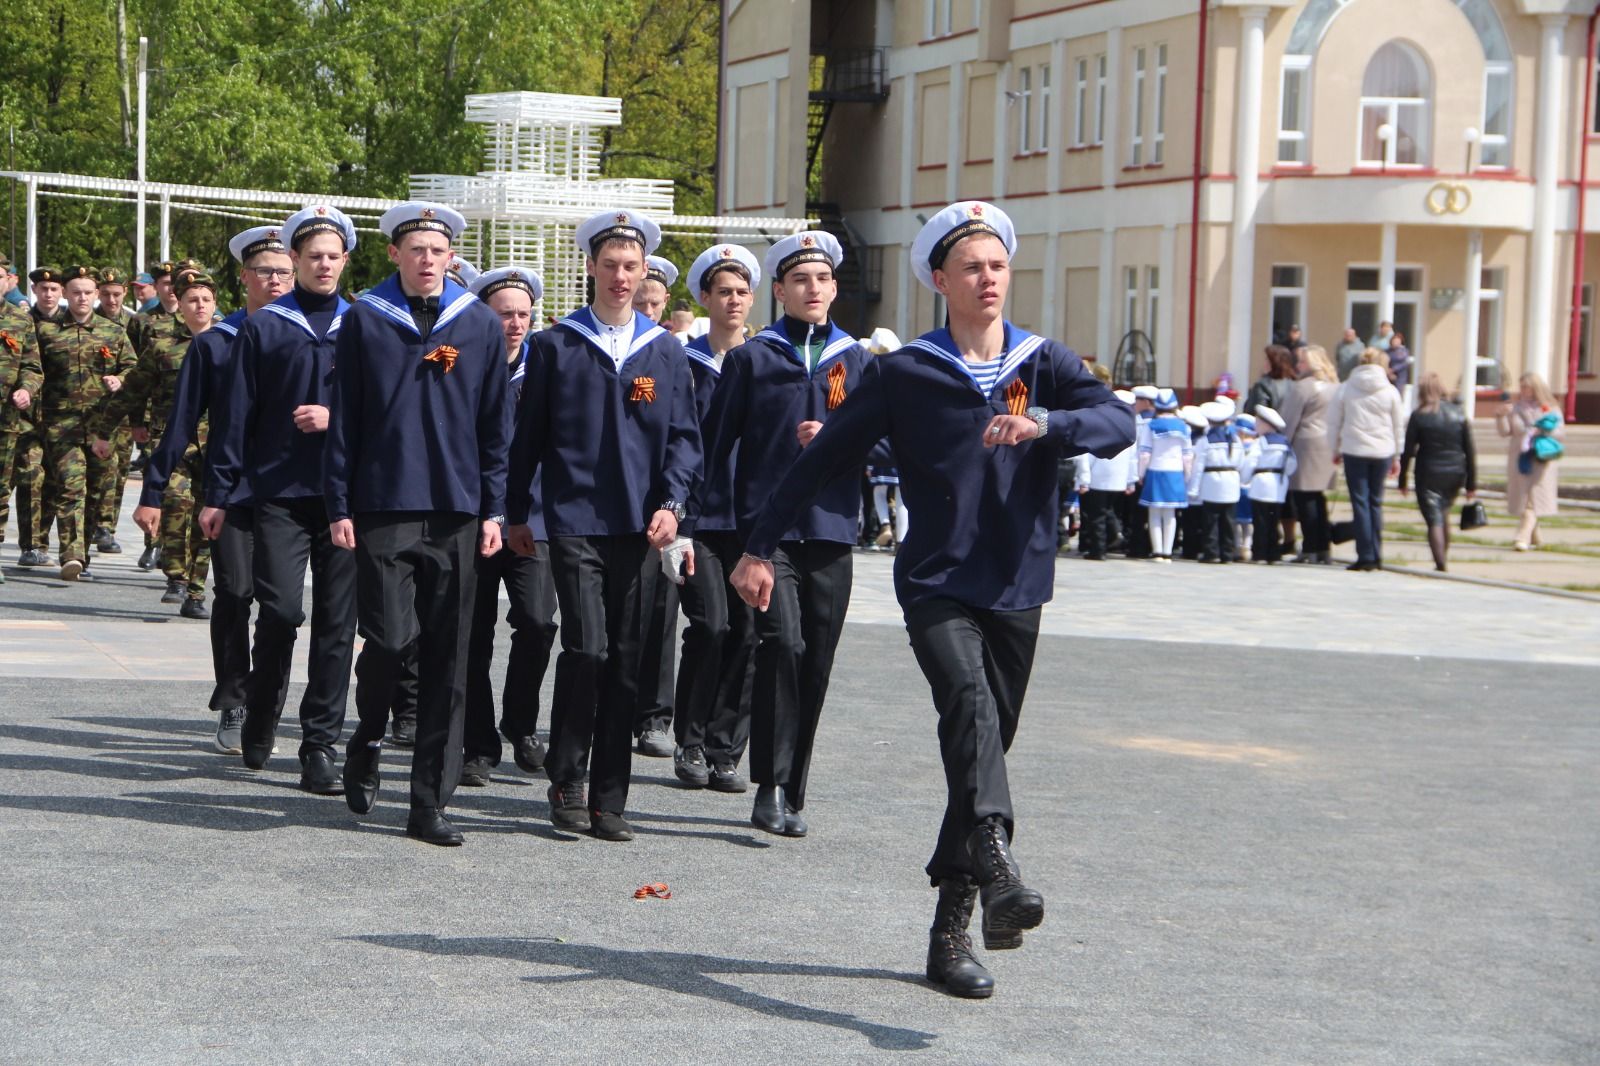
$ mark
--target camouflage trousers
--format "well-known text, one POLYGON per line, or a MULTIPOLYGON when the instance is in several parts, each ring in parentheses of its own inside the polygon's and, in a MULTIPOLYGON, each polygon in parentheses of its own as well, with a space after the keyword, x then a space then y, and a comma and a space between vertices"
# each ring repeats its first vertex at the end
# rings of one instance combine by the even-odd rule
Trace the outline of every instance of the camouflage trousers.
POLYGON ((89 485, 99 486, 101 492, 108 491, 107 484, 115 472, 115 456, 103 460, 95 456, 90 446, 90 435, 84 427, 71 425, 50 427, 45 442, 45 460, 57 486, 56 522, 62 563, 72 560, 88 563, 86 547, 89 485))
POLYGON ((172 473, 162 499, 159 539, 162 572, 170 580, 184 581, 189 596, 200 597, 204 595, 206 578, 209 572, 210 546, 200 529, 198 522, 199 508, 194 497, 191 471, 202 468, 199 450, 191 448, 190 453, 172 473))
POLYGON ((133 446, 132 430, 124 424, 114 432, 112 438, 114 467, 103 487, 90 483, 87 513, 92 532, 103 529, 115 532, 118 526, 126 484, 129 477, 133 446))
POLYGON ((19 548, 24 551, 32 549, 48 550, 47 532, 54 518, 56 504, 53 481, 48 479, 44 461, 44 442, 30 427, 21 432, 0 435, 0 451, 7 452, 7 461, 0 464, 0 540, 2 540, 9 515, 9 501, 13 489, 16 496, 19 548))

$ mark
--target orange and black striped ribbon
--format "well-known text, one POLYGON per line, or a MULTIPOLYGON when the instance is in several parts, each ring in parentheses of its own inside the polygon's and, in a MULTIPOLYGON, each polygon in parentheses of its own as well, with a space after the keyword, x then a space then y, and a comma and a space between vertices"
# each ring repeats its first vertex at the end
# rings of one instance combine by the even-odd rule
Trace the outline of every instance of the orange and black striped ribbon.
POLYGON ((844 401, 846 395, 845 382, 847 375, 847 370, 842 362, 833 365, 828 372, 827 379, 829 388, 826 408, 831 411, 840 406, 844 401))
POLYGON ((1019 377, 1009 385, 1006 391, 1006 397, 1009 414, 1018 416, 1026 415, 1028 407, 1028 389, 1019 377))
POLYGON ((442 366, 444 373, 448 374, 453 368, 459 355, 459 350, 449 345, 439 345, 423 357, 423 361, 436 363, 442 366))
POLYGON ((656 386, 653 377, 638 377, 633 380, 632 390, 630 394, 630 401, 635 402, 653 403, 656 397, 656 386))
POLYGON ((21 350, 21 346, 19 342, 8 333, 0 332, 0 340, 2 340, 6 348, 13 352, 17 352, 21 350))

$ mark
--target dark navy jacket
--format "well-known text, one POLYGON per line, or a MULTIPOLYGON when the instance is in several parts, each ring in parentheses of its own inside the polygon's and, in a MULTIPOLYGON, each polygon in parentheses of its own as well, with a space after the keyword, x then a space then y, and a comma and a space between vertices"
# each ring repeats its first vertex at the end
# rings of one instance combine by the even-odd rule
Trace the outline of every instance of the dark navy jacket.
MULTIPOLYGON (((524 337, 517 360, 511 366, 507 401, 513 422, 523 393, 530 356, 534 353, 533 340, 534 333, 530 332, 524 337)), ((548 536, 544 520, 540 484, 540 476, 536 470, 528 487, 531 503, 528 523, 536 541, 548 541, 548 536)))
POLYGON ((1109 459, 1134 442, 1133 410, 1093 377, 1075 354, 1058 344, 1007 325, 1008 351, 999 380, 988 396, 981 393, 944 329, 926 335, 895 352, 873 358, 860 384, 781 480, 755 523, 746 548, 754 556, 769 557, 812 498, 844 474, 854 476, 875 444, 887 435, 897 460, 901 488, 913 519, 895 560, 895 587, 902 606, 940 597, 983 609, 1014 610, 1034 607, 1051 600, 1057 541, 1057 460, 1086 452, 1109 459), (1018 398, 1025 406, 1048 408, 1050 428, 1045 437, 1010 447, 985 448, 980 437, 991 417, 1008 412, 1008 397, 1019 380, 1018 398))
POLYGON ((172 472, 181 460, 188 446, 197 438, 200 418, 208 417, 208 441, 222 423, 218 416, 229 354, 239 330, 247 317, 243 309, 234 312, 192 340, 179 370, 171 411, 167 415, 165 432, 145 467, 140 494, 140 505, 159 507, 172 472))
MULTIPOLYGON (((715 468, 706 467, 695 490, 696 512, 684 536, 700 532, 726 532, 736 529, 732 498, 732 482, 738 443, 728 461, 715 468)), ((704 435, 706 428, 706 420, 721 373, 707 336, 703 335, 690 341, 685 347, 694 381, 694 396, 697 416, 704 435)))
POLYGON ((324 433, 305 433, 294 427, 293 410, 302 405, 331 406, 334 348, 351 306, 340 298, 325 336, 318 338, 291 290, 247 318, 232 347, 225 391, 227 410, 220 435, 214 426, 210 437, 209 475, 204 496, 207 506, 246 505, 273 500, 322 496, 324 433))
POLYGON ((447 279, 440 295, 438 320, 424 341, 395 274, 361 296, 346 315, 337 346, 334 398, 325 450, 325 495, 330 521, 371 512, 449 512, 486 519, 504 515, 507 451, 510 433, 509 378, 504 337, 498 317, 464 288, 447 279), (424 358, 444 346, 457 350, 452 369, 424 358))
POLYGON ((530 481, 537 468, 548 536, 618 535, 642 532, 664 502, 684 504, 701 474, 701 438, 694 405, 693 380, 681 343, 636 311, 632 349, 620 370, 600 343, 592 312, 585 306, 534 337, 512 449, 508 522, 526 523, 531 509, 530 481))
MULTIPOLYGON (((799 422, 826 422, 839 413, 828 409, 829 394, 837 385, 847 398, 861 383, 863 372, 871 358, 854 339, 830 323, 828 339, 815 370, 808 376, 803 357, 783 331, 783 322, 763 330, 748 342, 727 353, 705 424, 707 469, 719 469, 729 462, 736 441, 739 446, 733 474, 733 507, 740 535, 748 536, 756 516, 803 449, 795 436, 799 422)), ((781 540, 810 539, 855 544, 860 503, 860 468, 840 471, 828 483, 806 497, 807 506, 794 512, 781 540)))

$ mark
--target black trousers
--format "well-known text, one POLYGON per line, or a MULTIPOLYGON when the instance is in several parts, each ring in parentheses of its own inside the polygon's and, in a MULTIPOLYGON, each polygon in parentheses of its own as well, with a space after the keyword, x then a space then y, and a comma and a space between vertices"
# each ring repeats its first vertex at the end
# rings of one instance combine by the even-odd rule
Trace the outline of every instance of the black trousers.
POLYGON ((228 508, 220 537, 211 544, 211 574, 214 593, 209 626, 215 684, 209 705, 212 710, 242 707, 246 701, 246 683, 250 670, 250 616, 254 595, 253 570, 254 516, 250 508, 228 508))
POLYGON ((675 742, 679 748, 705 747, 708 728, 716 707, 725 646, 730 630, 728 617, 731 594, 722 560, 703 539, 694 541, 696 569, 679 590, 679 598, 687 623, 682 636, 681 662, 677 677, 674 725, 675 742))
POLYGON ((1117 518, 1115 512, 1122 504, 1124 493, 1089 489, 1080 494, 1082 521, 1079 538, 1080 549, 1085 556, 1103 557, 1117 532, 1117 518))
POLYGON ((253 712, 281 715, 286 697, 297 630, 305 620, 303 605, 308 564, 313 578, 308 683, 299 707, 303 733, 300 755, 319 749, 332 755, 342 733, 350 676, 356 612, 356 565, 349 553, 332 545, 325 506, 320 496, 258 502, 254 509, 252 565, 253 589, 258 607, 251 670, 246 683, 246 706, 253 712))
POLYGON ((947 805, 933 856, 925 869, 934 884, 945 878, 971 876, 974 870, 965 845, 976 823, 993 816, 1001 817, 1009 835, 1015 836, 1014 816, 1004 757, 1014 740, 1036 650, 1041 610, 997 611, 977 608, 946 599, 934 599, 906 607, 905 614, 911 646, 930 687, 939 722, 938 733, 947 786, 947 805))
POLYGON ((414 659, 417 679, 417 735, 411 770, 411 805, 415 808, 446 808, 461 777, 467 650, 476 584, 474 569, 480 527, 476 517, 454 512, 385 512, 355 516, 358 626, 365 643, 357 668, 356 703, 360 721, 350 740, 350 749, 382 740, 407 659, 414 659))
POLYGON ((1204 541, 1204 554, 1212 560, 1232 562, 1237 554, 1237 548, 1233 520, 1237 504, 1204 502, 1201 506, 1204 541))
POLYGON ((641 602, 644 608, 637 712, 632 733, 637 736, 649 730, 666 731, 673 722, 674 709, 680 587, 662 573, 659 552, 648 550, 641 568, 641 602))
POLYGON ((632 730, 637 703, 643 614, 640 571, 649 546, 642 532, 615 536, 557 537, 550 540, 552 575, 560 612, 561 651, 557 657, 546 773, 554 784, 590 781, 589 804, 592 810, 620 814, 625 810, 631 770, 632 730))
POLYGON ((1206 517, 1203 505, 1195 501, 1179 511, 1178 518, 1178 535, 1181 546, 1181 557, 1187 560, 1198 560, 1206 548, 1206 517))
MULTIPOLYGON (((735 532, 726 531, 702 533, 701 541, 715 559, 722 578, 715 593, 707 591, 705 596, 720 595, 725 608, 726 633, 720 647, 720 660, 714 674, 708 707, 704 710, 703 741, 708 764, 730 768, 738 765, 748 745, 751 727, 751 709, 757 644, 756 613, 726 583, 742 554, 742 541, 735 532)), ((683 673, 695 677, 690 686, 699 686, 705 668, 692 662, 688 632, 685 633, 683 673)), ((697 701, 704 698, 691 687, 687 698, 680 683, 679 707, 685 706, 684 700, 697 701)), ((689 598, 686 587, 684 602, 688 611, 689 598)))
POLYGON ((1153 554, 1148 525, 1148 508, 1139 503, 1141 486, 1136 486, 1134 493, 1123 495, 1123 527, 1125 542, 1125 554, 1131 558, 1148 558, 1153 554))
POLYGON ((1331 534, 1326 497, 1323 492, 1311 491, 1291 491, 1289 502, 1300 524, 1302 533, 1302 552, 1306 554, 1329 551, 1331 547, 1331 534))
POLYGON ((771 559, 776 576, 768 611, 755 613, 757 637, 750 740, 752 780, 759 784, 783 786, 786 801, 796 812, 803 809, 814 741, 851 592, 853 566, 852 545, 815 540, 783 542, 771 559))
POLYGON ((1251 500, 1252 524, 1252 560, 1278 563, 1283 557, 1283 547, 1280 524, 1284 508, 1281 503, 1251 500))
POLYGON ((523 557, 505 548, 490 558, 476 558, 477 585, 468 654, 464 745, 466 758, 484 758, 498 766, 502 751, 501 737, 514 738, 535 735, 539 716, 541 688, 557 632, 555 620, 556 606, 548 543, 540 542, 536 557, 523 557), (511 603, 505 619, 511 627, 511 641, 498 726, 495 719, 494 692, 490 674, 499 606, 499 587, 503 582, 511 603))

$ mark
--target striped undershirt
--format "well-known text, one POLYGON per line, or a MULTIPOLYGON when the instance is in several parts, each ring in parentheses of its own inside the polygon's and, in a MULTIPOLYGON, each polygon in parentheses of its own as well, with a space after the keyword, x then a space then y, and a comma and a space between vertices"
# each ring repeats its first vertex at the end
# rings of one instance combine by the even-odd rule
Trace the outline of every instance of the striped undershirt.
POLYGON ((1004 365, 1004 358, 998 358, 986 362, 970 360, 964 360, 965 364, 981 391, 986 396, 991 393, 997 384, 1004 365))

